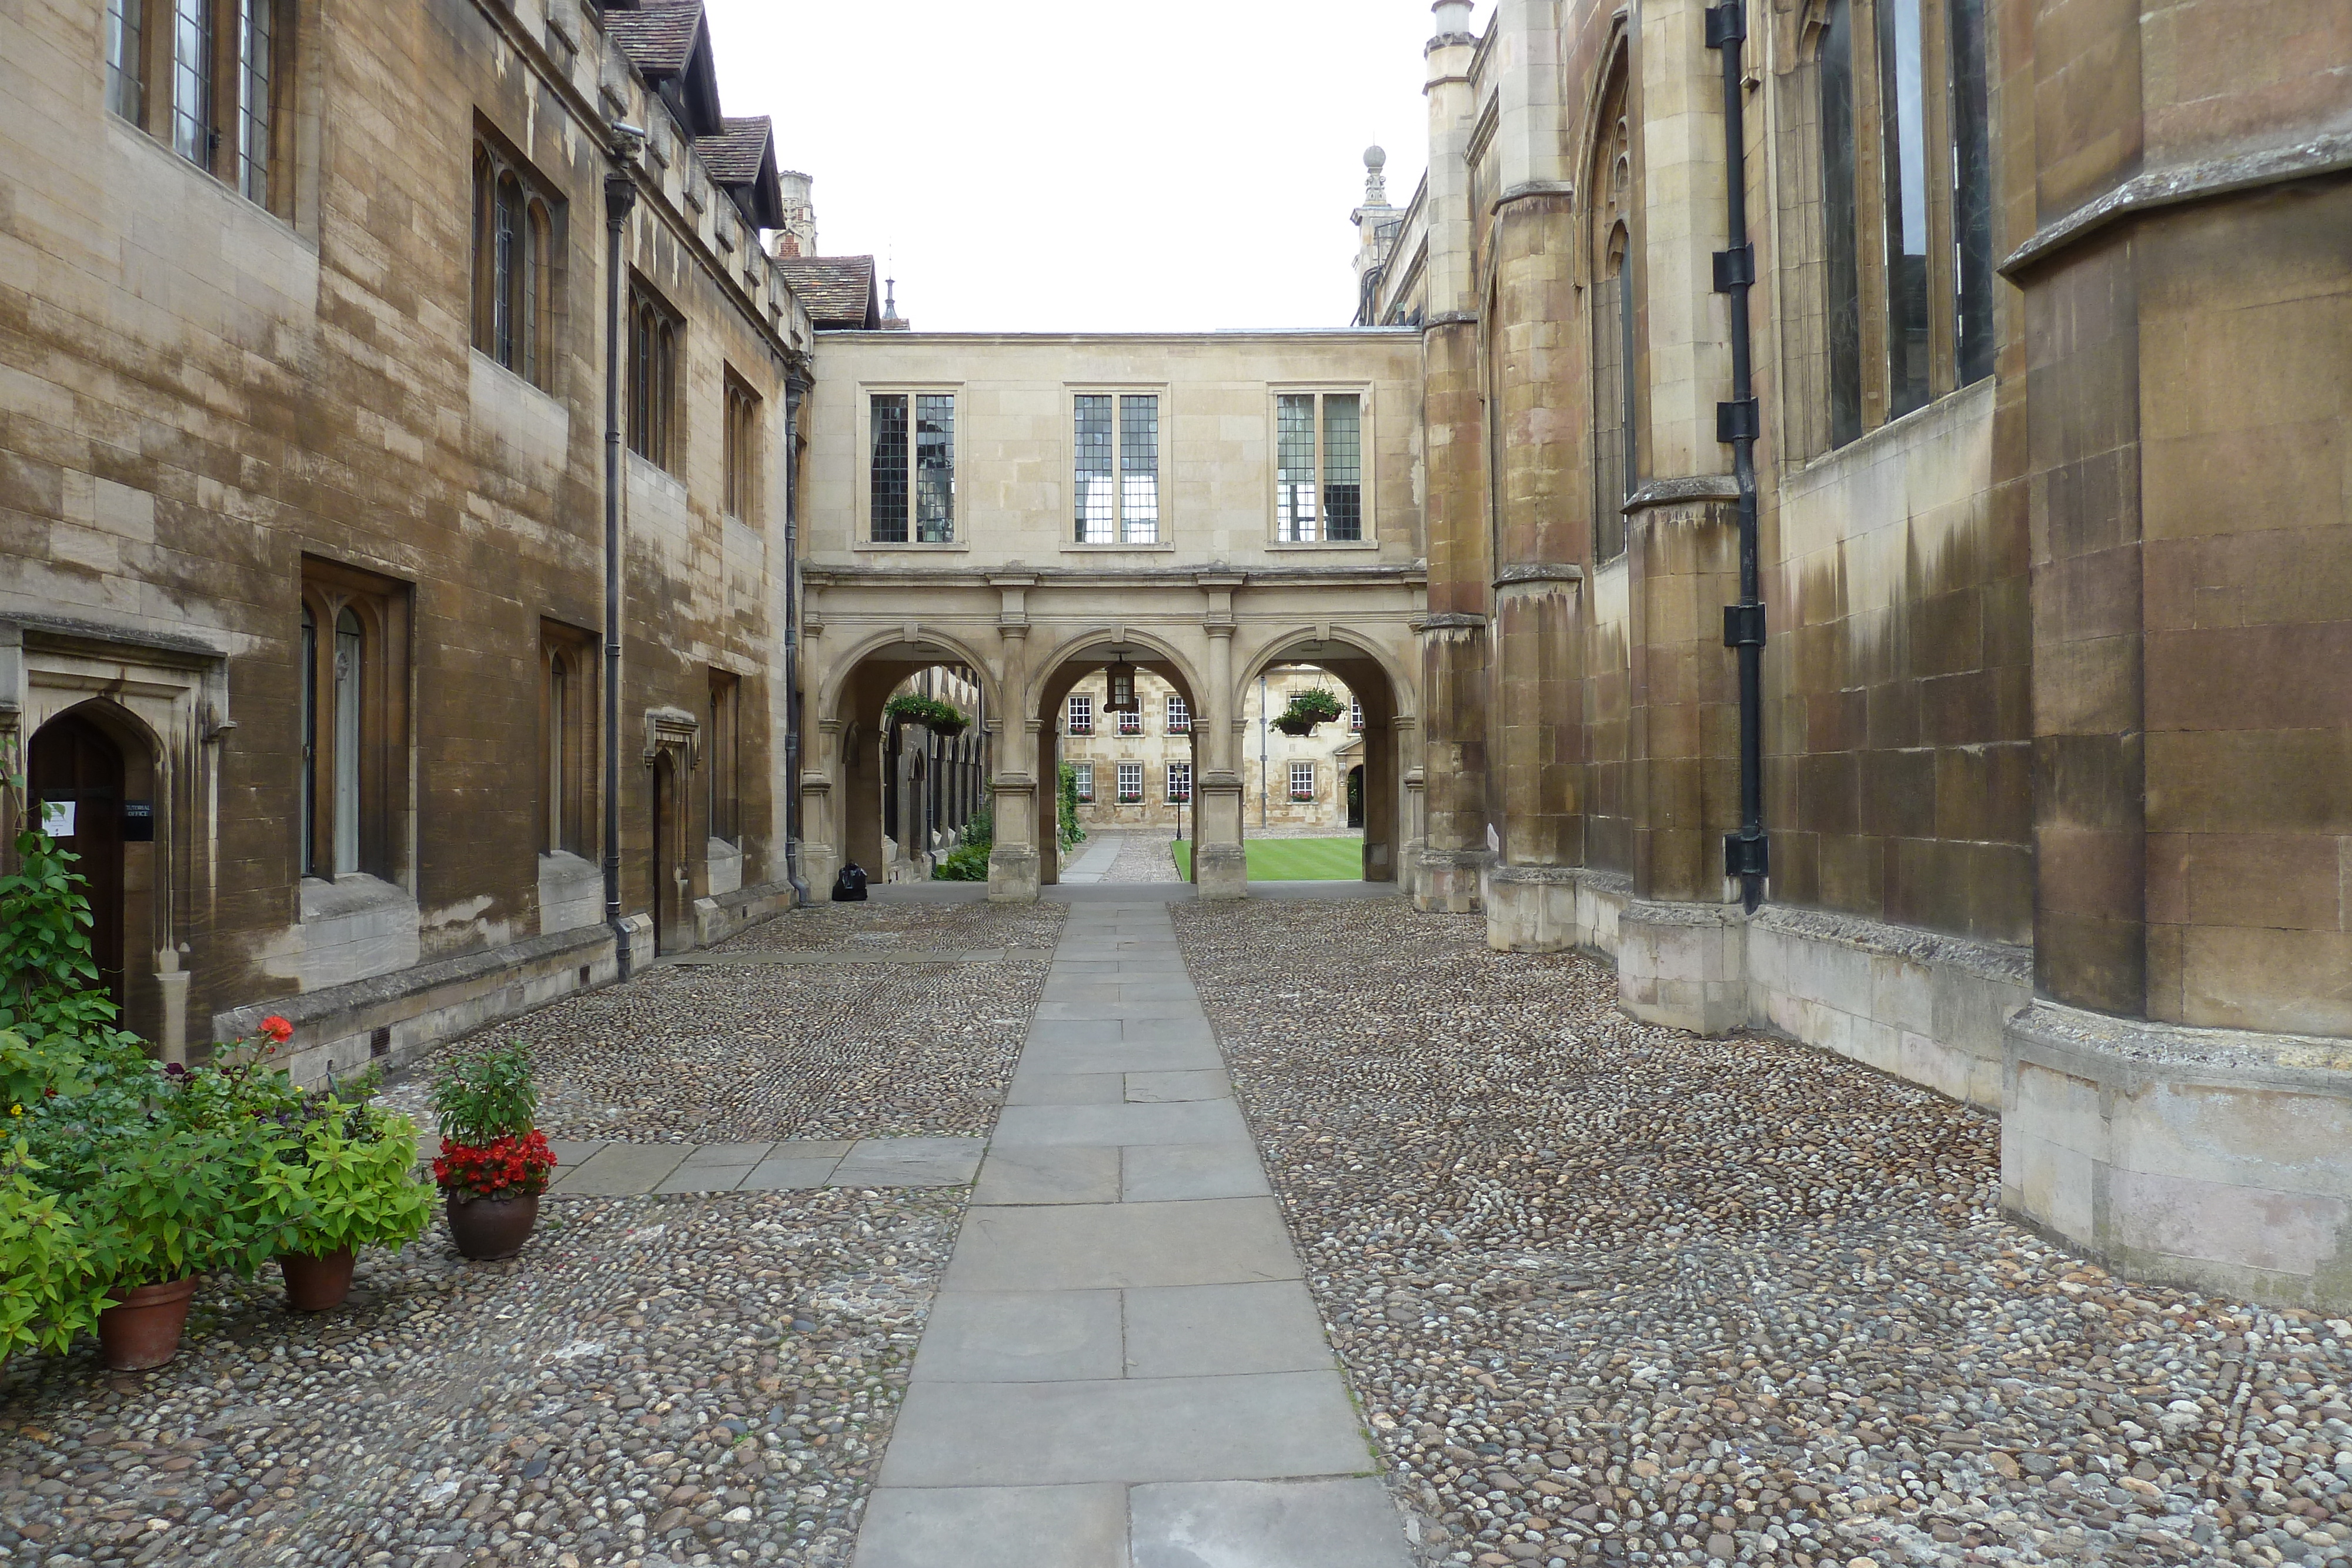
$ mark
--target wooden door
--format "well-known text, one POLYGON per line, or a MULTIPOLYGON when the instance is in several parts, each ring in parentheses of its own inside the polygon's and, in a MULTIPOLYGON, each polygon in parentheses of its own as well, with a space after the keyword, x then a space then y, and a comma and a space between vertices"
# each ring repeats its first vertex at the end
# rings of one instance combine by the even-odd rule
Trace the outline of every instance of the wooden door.
POLYGON ((72 869, 84 878, 92 917, 90 938, 102 985, 121 1007, 128 1002, 124 979, 124 869, 122 822, 124 765, 121 752, 98 727, 69 713, 52 719, 33 737, 27 756, 27 779, 37 825, 47 815, 42 807, 55 801, 71 820, 71 833, 58 835, 58 846, 78 857, 72 869))
POLYGON ((673 776, 667 750, 658 754, 652 768, 651 789, 652 820, 651 828, 652 909, 655 954, 659 956, 667 948, 672 913, 673 893, 668 818, 675 810, 673 776))

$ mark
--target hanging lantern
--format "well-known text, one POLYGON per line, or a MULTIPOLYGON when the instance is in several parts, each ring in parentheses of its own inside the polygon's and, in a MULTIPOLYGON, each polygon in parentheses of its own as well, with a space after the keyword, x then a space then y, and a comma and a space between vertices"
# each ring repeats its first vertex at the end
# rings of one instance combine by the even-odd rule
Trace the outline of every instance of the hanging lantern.
POLYGON ((1140 713, 1133 669, 1126 664, 1123 653, 1108 670, 1108 696, 1105 706, 1106 711, 1116 713, 1140 713))

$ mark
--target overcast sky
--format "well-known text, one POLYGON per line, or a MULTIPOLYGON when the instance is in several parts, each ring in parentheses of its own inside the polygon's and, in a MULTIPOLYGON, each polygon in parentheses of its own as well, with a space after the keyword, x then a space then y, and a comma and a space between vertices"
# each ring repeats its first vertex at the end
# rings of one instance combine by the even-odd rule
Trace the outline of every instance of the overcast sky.
POLYGON ((707 0, 726 111, 774 117, 781 163, 810 173, 823 252, 877 255, 897 277, 898 306, 919 330, 1134 330, 1347 325, 1353 312, 1351 209, 1362 200, 1364 147, 1386 147, 1391 200, 1403 206, 1426 164, 1422 49, 1433 27, 1428 0, 1264 0, 1240 5, 1139 4, 1133 0, 877 0, 833 4, 707 0))

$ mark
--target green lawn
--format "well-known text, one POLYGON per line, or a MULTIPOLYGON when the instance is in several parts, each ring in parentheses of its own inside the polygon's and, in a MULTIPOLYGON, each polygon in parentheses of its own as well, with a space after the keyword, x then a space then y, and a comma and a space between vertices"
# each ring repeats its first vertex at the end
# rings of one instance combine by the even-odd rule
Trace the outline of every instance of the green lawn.
MULTIPOLYGON (((1245 839, 1249 879, 1253 881, 1354 881, 1362 879, 1362 837, 1245 839)), ((1192 845, 1189 841, 1177 841, 1172 847, 1180 876, 1190 879, 1192 845)))

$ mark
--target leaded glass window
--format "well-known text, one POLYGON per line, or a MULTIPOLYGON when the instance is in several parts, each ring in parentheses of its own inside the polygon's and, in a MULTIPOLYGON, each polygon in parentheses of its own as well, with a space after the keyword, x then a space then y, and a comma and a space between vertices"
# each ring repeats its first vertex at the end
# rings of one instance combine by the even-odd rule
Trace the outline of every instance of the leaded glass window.
POLYGON ((916 397, 917 542, 946 543, 952 542, 954 512, 954 433, 955 400, 951 394, 924 394, 916 397))
POLYGON ((1073 396, 1074 442, 1073 500, 1076 543, 1148 545, 1159 543, 1159 397, 1155 394, 1077 393, 1073 396))
POLYGON ((1355 542, 1365 538, 1363 495, 1363 394, 1336 392, 1321 393, 1281 393, 1276 400, 1276 538, 1283 543, 1355 542))
POLYGON ((870 538, 874 543, 901 543, 908 541, 908 461, 907 449, 908 397, 905 393, 874 394, 870 402, 871 419, 870 538))
POLYGON ((108 29, 109 106, 119 115, 142 127, 146 122, 144 0, 108 0, 108 29))

